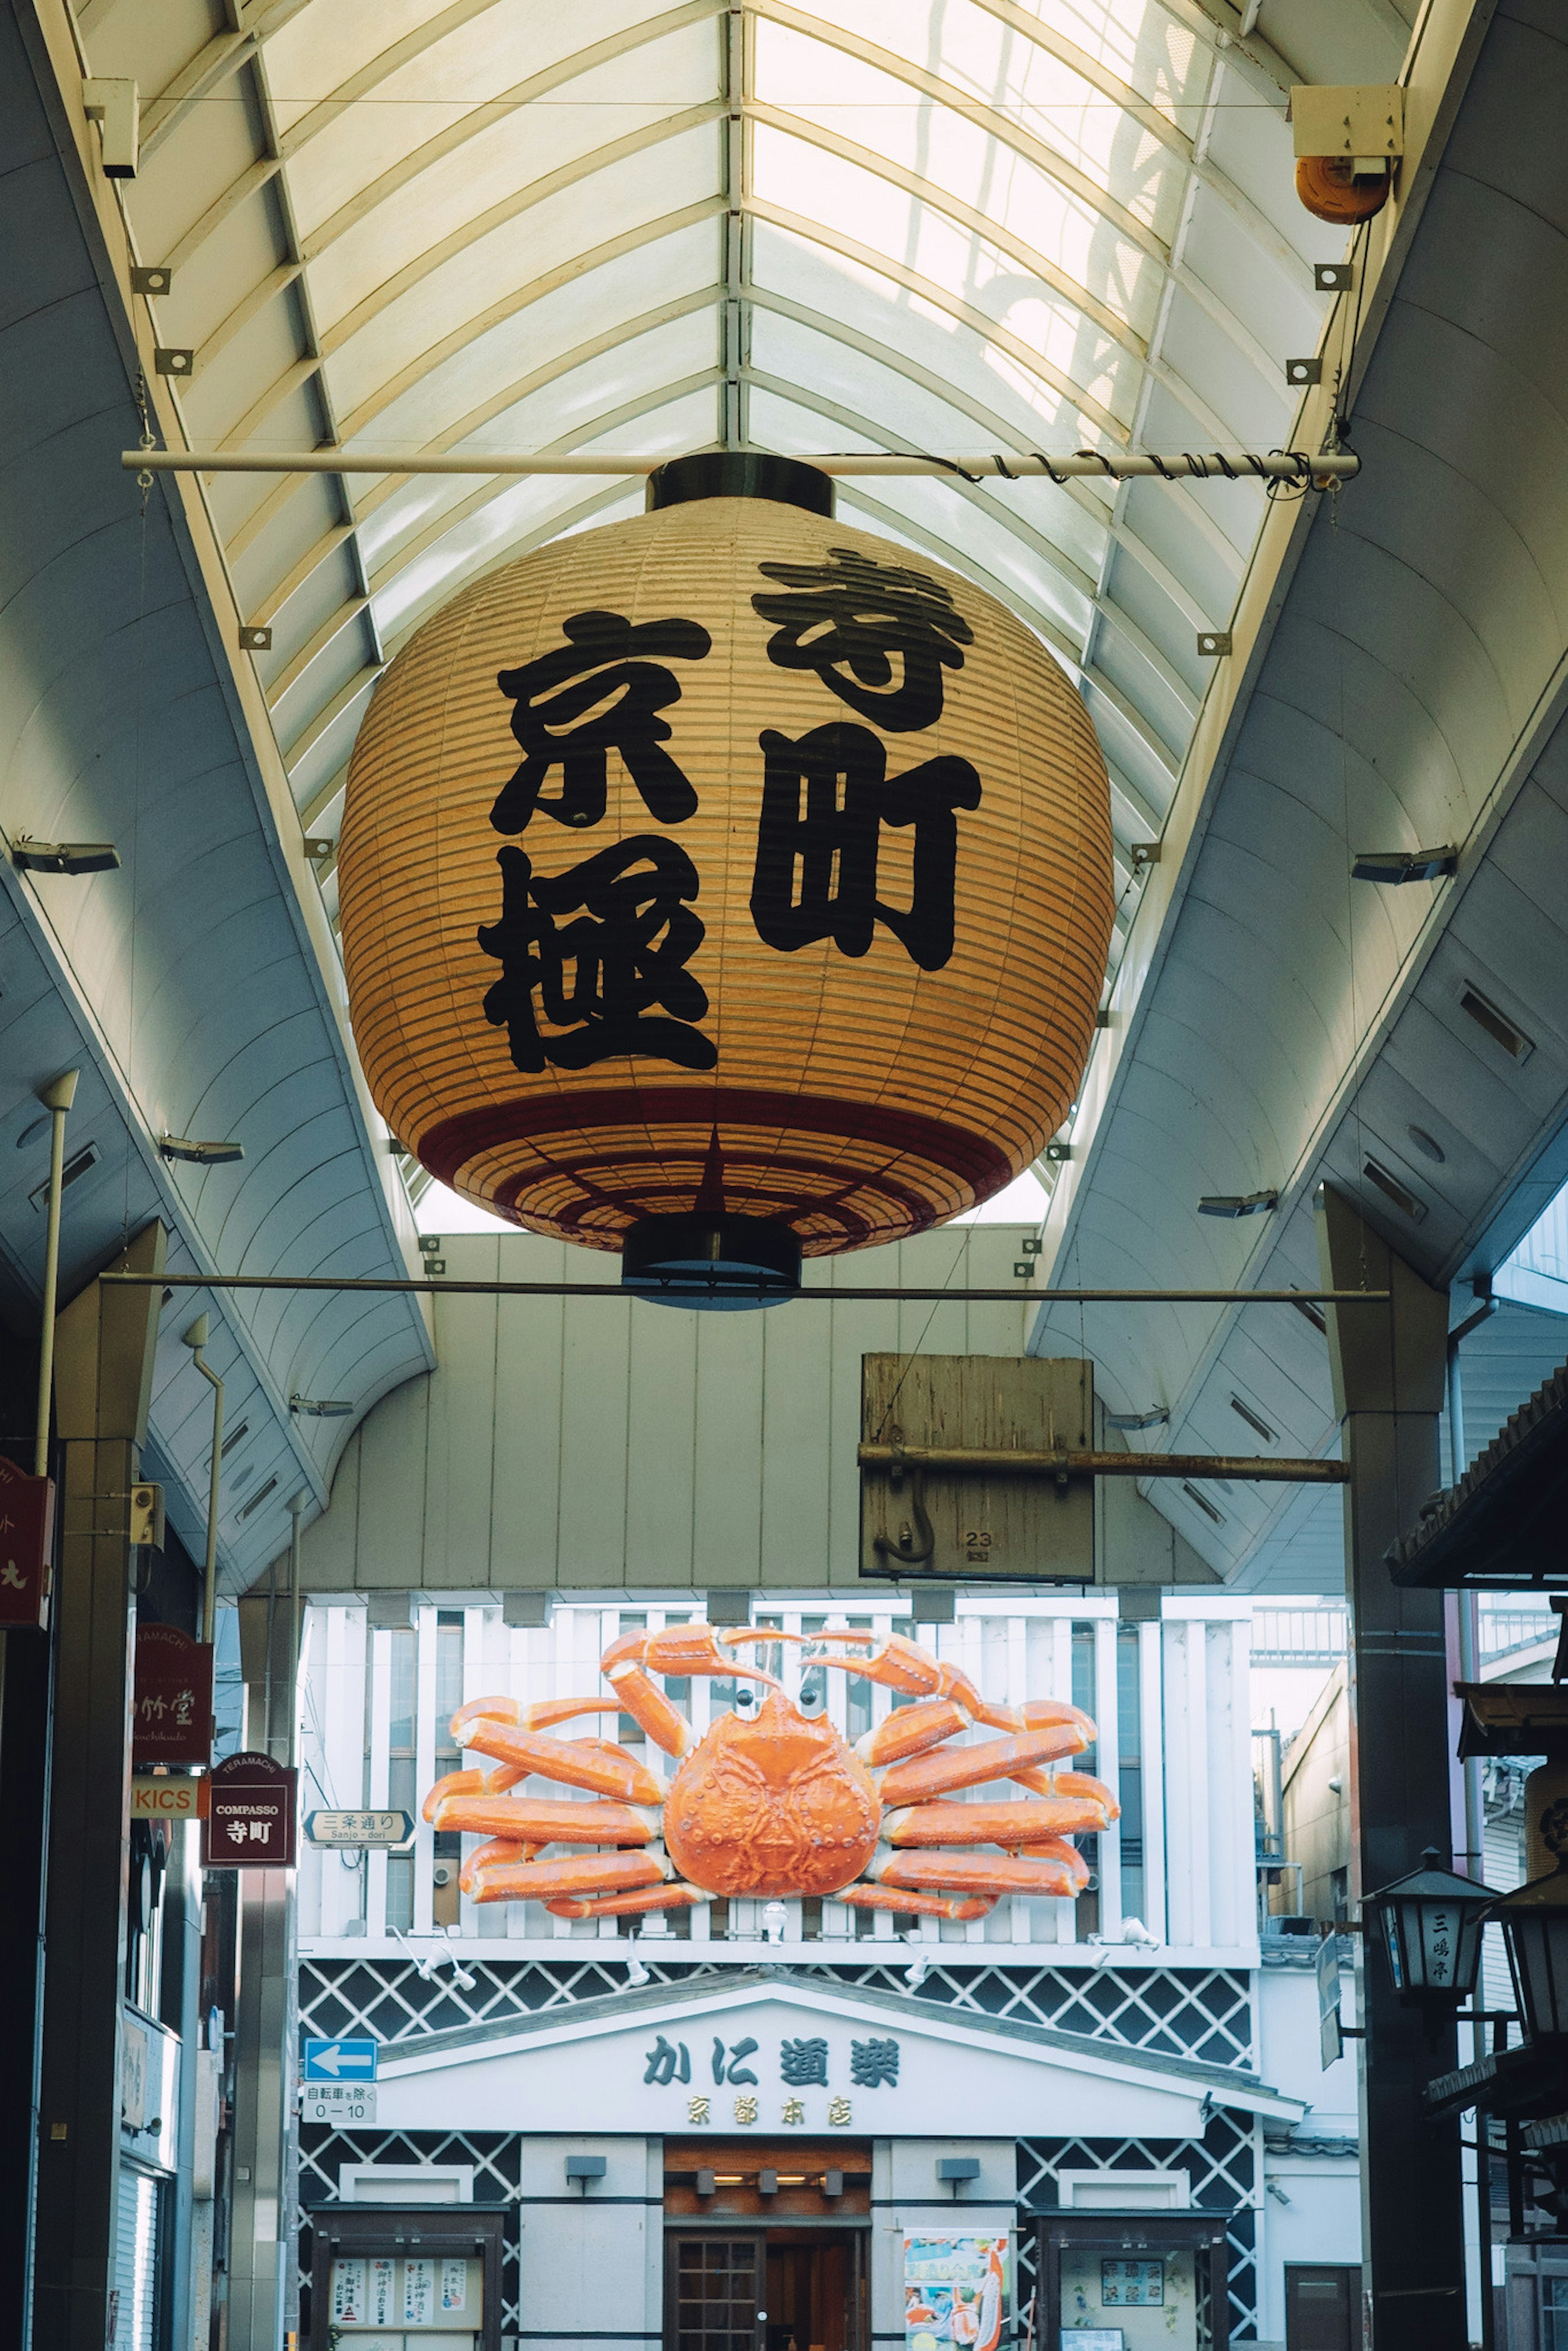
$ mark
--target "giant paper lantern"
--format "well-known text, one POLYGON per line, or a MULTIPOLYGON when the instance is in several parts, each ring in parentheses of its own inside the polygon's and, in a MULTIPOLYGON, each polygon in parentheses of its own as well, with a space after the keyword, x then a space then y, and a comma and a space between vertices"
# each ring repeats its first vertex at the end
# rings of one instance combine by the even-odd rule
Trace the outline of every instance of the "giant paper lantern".
POLYGON ((402 1144, 434 1176, 507 1220, 622 1257, 628 1284, 716 1302, 754 1302, 796 1286, 800 1259, 902 1238, 992 1196, 1035 1159, 1071 1102, 1088 1054, 1113 920, 1107 775, 1083 704, 1038 639, 999 602, 948 570, 833 519, 828 477, 794 461, 710 456, 677 460, 654 475, 644 517, 565 538, 478 580, 420 629, 379 682, 351 758, 338 871, 353 1029, 374 1101, 402 1144))

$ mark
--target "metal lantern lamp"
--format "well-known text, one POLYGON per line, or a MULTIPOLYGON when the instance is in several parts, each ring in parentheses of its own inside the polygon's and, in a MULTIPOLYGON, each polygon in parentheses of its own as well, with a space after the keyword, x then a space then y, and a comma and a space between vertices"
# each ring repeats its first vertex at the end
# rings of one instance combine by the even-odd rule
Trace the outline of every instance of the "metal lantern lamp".
POLYGON ((1501 1925, 1525 2037, 1531 2042, 1568 2040, 1568 1855, 1560 1854, 1555 1869, 1497 1900, 1487 1914, 1501 1925))
POLYGON ((1365 1906, 1376 1915, 1394 1986, 1404 2005, 1455 2008, 1474 1993, 1481 1954, 1483 1924, 1493 1898, 1487 1888, 1444 1867, 1437 1848, 1425 1849, 1420 1867, 1366 1897, 1365 1906))

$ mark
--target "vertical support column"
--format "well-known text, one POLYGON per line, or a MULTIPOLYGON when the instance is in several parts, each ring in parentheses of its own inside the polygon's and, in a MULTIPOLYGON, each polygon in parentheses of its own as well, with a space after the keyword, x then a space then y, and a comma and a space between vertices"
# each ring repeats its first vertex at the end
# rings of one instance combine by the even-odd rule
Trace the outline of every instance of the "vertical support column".
MULTIPOLYGON (((287 2327, 298 2327, 298 2126, 297 2105, 298 1980, 294 1872, 272 1868, 243 1868, 237 1876, 239 1956, 235 2049, 234 2184, 226 2341, 230 2351, 277 2351, 287 2327)), ((239 1603, 242 1670, 246 1688, 246 1747, 276 1757, 286 1750, 293 1719, 292 1618, 275 1564, 273 1588, 239 1603)))
MULTIPOLYGON (((1448 1854, 1449 1813, 1444 1631, 1441 1595, 1396 1587, 1383 1554, 1439 1482, 1438 1418, 1444 1401, 1448 1302, 1383 1242, 1350 1200, 1325 1185, 1317 1220, 1324 1286, 1390 1290, 1388 1304, 1331 1308, 1328 1318, 1335 1402, 1352 1480, 1345 1489, 1346 1583, 1351 1618, 1349 1660, 1353 1895, 1357 1898, 1416 1866, 1426 1845, 1448 1854)), ((1449 2023, 1429 2040, 1424 2018, 1399 2004, 1383 1965, 1357 1952, 1363 2025, 1360 2074, 1364 2304, 1375 2351, 1464 2351, 1467 2335, 1458 2122, 1429 2122, 1420 2102, 1427 2081, 1458 2064, 1456 2030, 1449 2023)))
MULTIPOLYGON (((132 1664, 129 1496, 146 1429, 161 1296, 156 1287, 105 1291, 95 1280, 59 1316, 55 1364, 57 1422, 61 1455, 59 1565, 54 1597, 56 1674, 51 1758, 34 2342, 53 2351, 99 2351, 110 2337, 120 2177, 121 2001, 126 1951, 130 1739, 132 1664)), ((166 1238, 162 1225, 152 1222, 117 1262, 123 1270, 162 1274, 166 1238)))

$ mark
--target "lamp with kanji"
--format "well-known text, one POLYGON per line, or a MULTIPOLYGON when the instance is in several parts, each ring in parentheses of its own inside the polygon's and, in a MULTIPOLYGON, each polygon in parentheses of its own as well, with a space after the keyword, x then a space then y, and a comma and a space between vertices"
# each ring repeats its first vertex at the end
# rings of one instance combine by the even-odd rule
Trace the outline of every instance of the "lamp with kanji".
POLYGON ((1113 872, 1107 773, 1083 703, 1037 633, 970 580, 832 517, 831 481, 795 460, 716 454, 674 460, 653 475, 645 515, 566 537, 476 581, 417 631, 379 683, 351 758, 337 874, 351 1015, 371 1094, 403 1147, 437 1177, 510 1222, 578 1244, 621 1252, 628 1284, 693 1302, 754 1303, 796 1288, 801 1259, 892 1241, 952 1218, 1002 1188, 1040 1155, 1074 1102, 1092 1043, 1112 928, 1113 872))
POLYGON ((1394 1988, 1404 2004, 1441 2009, 1457 2007, 1474 1993, 1481 1953, 1483 1917, 1491 1898, 1489 1889, 1444 1867, 1436 1847, 1425 1848, 1420 1867, 1365 1897, 1364 1907, 1376 1917, 1394 1988))

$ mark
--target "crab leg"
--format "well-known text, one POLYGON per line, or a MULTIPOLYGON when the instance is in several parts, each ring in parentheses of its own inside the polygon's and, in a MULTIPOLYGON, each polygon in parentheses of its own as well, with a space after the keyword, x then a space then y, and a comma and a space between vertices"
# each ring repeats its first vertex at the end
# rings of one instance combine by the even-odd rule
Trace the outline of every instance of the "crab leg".
POLYGON ((1077 1872, 1066 1863, 1054 1857, 1038 1859, 950 1851, 896 1855, 890 1850, 873 1860, 867 1876, 883 1886, 972 1895, 1032 1895, 1038 1896, 1069 1896, 1077 1891, 1077 1872))
POLYGON ((856 1883, 833 1897, 852 1907, 958 1920, 985 1917, 996 1907, 997 1896, 980 1896, 959 1898, 923 1892, 893 1893, 881 1887, 856 1883))
POLYGON ((1023 1849, 1022 1858, 1057 1861, 1065 1865, 1072 1874, 1076 1890, 1082 1891, 1088 1884, 1091 1874, 1088 1864, 1082 1855, 1065 1838, 1052 1836, 1023 1849))
POLYGON ((499 1864, 510 1864, 532 1859, 538 1848, 502 1838, 495 1838, 478 1848, 462 1865, 459 1876, 460 1891, 465 1895, 473 1895, 476 1871, 499 1864))
POLYGON ((666 1886, 593 1899, 565 1897, 551 1898, 545 1907, 552 1916, 571 1917, 584 1917, 634 1914, 687 1907, 712 1900, 712 1895, 682 1881, 666 1886))
POLYGON ((665 1791, 653 1773, 631 1755, 605 1744, 593 1749, 522 1729, 511 1729, 490 1719, 474 1724, 465 1733, 469 1748, 518 1768, 523 1776, 537 1774, 560 1783, 580 1787, 595 1793, 640 1803, 662 1804, 665 1791))
POLYGON ((616 1702, 597 1698, 571 1698, 525 1705, 509 1697, 495 1696, 472 1699, 457 1709, 451 1720, 452 1737, 460 1747, 474 1743, 465 1735, 474 1722, 493 1719, 526 1730, 541 1730, 586 1712, 616 1712, 616 1702))
POLYGON ((662 1885, 673 1876, 672 1865, 661 1857, 645 1852, 580 1855, 552 1860, 496 1864, 475 1875, 474 1898, 476 1902, 604 1896, 662 1885))
POLYGON ((915 1802, 959 1789, 1012 1776, 1016 1768, 1028 1768, 1080 1751, 1082 1743, 1077 1726, 1065 1723, 963 1748, 949 1748, 891 1766, 883 1775, 880 1792, 884 1806, 915 1802))
POLYGON ((1037 1847, 1045 1840, 1081 1832, 1095 1832, 1108 1825, 1109 1816, 1103 1803, 1081 1797, 978 1803, 936 1801, 913 1807, 897 1809, 884 1815, 881 1834, 896 1848, 955 1845, 996 1845, 1010 1851, 1037 1847))
MULTIPOLYGON (((466 1832, 541 1846, 554 1843, 638 1846, 653 1844, 662 1832, 659 1812, 605 1801, 584 1803, 535 1799, 478 1798, 460 1795, 444 1801, 434 1819, 439 1830, 466 1832)), ((1020 1813, 1045 1809, 1019 1805, 1020 1813)))
POLYGON ((490 1772, 473 1768, 445 1774, 433 1785, 423 1800, 421 1815, 427 1822, 433 1822, 439 1804, 450 1796, 477 1795, 497 1795, 515 1785, 528 1774, 519 1767, 504 1767, 490 1772))
POLYGON ((601 1669, 617 1694, 617 1705, 632 1715, 655 1744, 679 1760, 697 1743, 689 1724, 649 1676, 653 1672, 683 1678, 696 1675, 736 1677, 781 1688, 777 1677, 744 1664, 730 1653, 730 1644, 711 1626, 705 1624, 670 1627, 659 1632, 628 1634, 609 1646, 601 1661, 601 1669))

